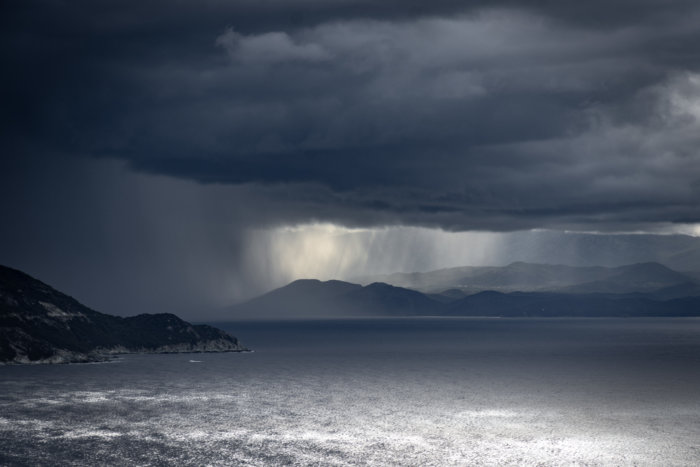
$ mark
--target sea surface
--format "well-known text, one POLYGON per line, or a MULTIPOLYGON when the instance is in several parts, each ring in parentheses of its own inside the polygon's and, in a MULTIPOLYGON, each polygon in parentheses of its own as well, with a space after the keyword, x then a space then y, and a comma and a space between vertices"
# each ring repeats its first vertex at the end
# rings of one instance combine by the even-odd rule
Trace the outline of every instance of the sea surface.
POLYGON ((446 319, 383 319, 219 324, 255 351, 250 353, 127 355, 110 363, 0 367, 0 465, 197 465, 495 465, 700 465, 700 319, 446 319))

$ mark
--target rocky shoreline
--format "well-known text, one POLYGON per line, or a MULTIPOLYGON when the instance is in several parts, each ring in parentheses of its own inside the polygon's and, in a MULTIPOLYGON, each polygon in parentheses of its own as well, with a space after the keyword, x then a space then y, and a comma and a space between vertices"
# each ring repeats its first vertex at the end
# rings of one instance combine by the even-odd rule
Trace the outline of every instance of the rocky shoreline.
POLYGON ((126 318, 104 314, 88 308, 72 298, 17 270, 0 266, 0 363, 13 364, 73 363, 103 361, 114 355, 132 353, 179 353, 234 352, 249 351, 236 338, 221 330, 207 325, 193 325, 170 313, 143 314, 126 318))

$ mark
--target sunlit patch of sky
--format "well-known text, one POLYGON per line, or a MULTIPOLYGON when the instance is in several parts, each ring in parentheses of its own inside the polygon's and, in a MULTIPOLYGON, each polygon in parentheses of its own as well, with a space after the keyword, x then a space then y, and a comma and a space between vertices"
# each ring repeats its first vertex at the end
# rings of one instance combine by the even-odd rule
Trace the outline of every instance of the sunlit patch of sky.
POLYGON ((447 232, 443 230, 419 227, 397 226, 357 229, 326 223, 319 223, 252 231, 249 237, 250 253, 256 256, 266 255, 273 260, 274 266, 269 272, 276 276, 276 282, 306 277, 325 279, 351 278, 355 276, 402 271, 418 271, 466 265, 492 265, 499 262, 497 245, 503 233, 477 232, 447 232))
MULTIPOLYGON (((250 230, 245 241, 247 255, 245 263, 257 265, 258 273, 269 280, 269 284, 280 286, 296 279, 305 278, 353 280, 367 275, 423 271, 462 266, 502 266, 518 260, 535 260, 539 252, 546 248, 547 237, 536 234, 549 232, 538 229, 519 232, 481 232, 475 231, 451 232, 433 228, 404 226, 393 226, 370 228, 351 228, 329 223, 310 223, 305 224, 250 230), (514 241, 519 242, 521 255, 516 256, 506 247, 514 241)), ((623 231, 616 234, 679 234, 700 236, 700 224, 663 224, 646 231, 623 231)), ((587 231, 587 234, 611 235, 610 232, 587 231)), ((550 256, 541 262, 553 262, 550 256)), ((572 235, 580 232, 564 232, 572 235)))

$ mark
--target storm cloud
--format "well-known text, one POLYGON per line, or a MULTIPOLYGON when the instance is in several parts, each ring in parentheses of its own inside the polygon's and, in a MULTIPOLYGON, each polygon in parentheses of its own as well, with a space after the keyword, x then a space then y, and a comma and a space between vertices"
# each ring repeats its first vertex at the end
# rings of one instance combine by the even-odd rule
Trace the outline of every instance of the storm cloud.
POLYGON ((696 1, 373 1, 365 0, 179 1, 100 1, 10 0, 0 6, 0 47, 3 57, 0 158, 0 262, 26 270, 105 311, 122 314, 166 309, 179 312, 226 305, 302 276, 342 277, 379 271, 416 270, 462 264, 504 264, 511 260, 611 264, 640 260, 666 260, 685 269, 698 269, 697 256, 687 256, 687 238, 646 243, 640 236, 593 236, 580 241, 562 231, 605 233, 700 233, 700 7, 696 1))
POLYGON ((349 225, 368 223, 428 225, 449 229, 513 230, 539 227, 629 231, 658 223, 699 222, 700 172, 697 150, 700 137, 700 8, 693 2, 429 2, 206 2, 45 2, 9 2, 3 15, 4 54, 12 72, 3 76, 5 145, 10 158, 27 153, 57 153, 123 159, 134 170, 220 184, 252 184, 264 191, 285 184, 286 198, 298 201, 293 215, 298 223, 326 216, 349 225))

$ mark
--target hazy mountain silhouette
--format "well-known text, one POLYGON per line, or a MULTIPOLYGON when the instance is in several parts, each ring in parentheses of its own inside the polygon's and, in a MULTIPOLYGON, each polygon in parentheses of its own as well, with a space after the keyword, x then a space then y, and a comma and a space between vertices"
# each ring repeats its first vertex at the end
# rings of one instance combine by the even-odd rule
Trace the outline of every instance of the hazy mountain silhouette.
POLYGON ((700 264, 700 237, 685 235, 660 235, 638 234, 603 235, 580 233, 566 233, 550 231, 535 231, 527 233, 522 231, 516 235, 506 235, 499 244, 498 257, 531 263, 562 264, 573 266, 594 266, 617 267, 622 265, 649 262, 658 262, 674 270, 683 272, 697 270, 700 264))
POLYGON ((374 283, 363 287, 359 285, 340 281, 322 281, 305 279, 295 281, 283 287, 232 308, 230 311, 233 318, 240 319, 320 318, 362 316, 392 316, 433 315, 442 313, 441 304, 419 292, 382 283, 374 283))
POLYGON ((692 297, 700 296, 700 284, 692 282, 686 282, 684 283, 662 288, 655 291, 648 295, 660 300, 668 300, 677 298, 692 297))
POLYGON ((360 278, 361 283, 380 280, 397 286, 409 288, 432 294, 439 294, 448 289, 459 290, 466 294, 474 294, 482 291, 523 292, 597 293, 652 293, 659 289, 698 282, 693 276, 675 271, 658 263, 649 262, 617 267, 602 267, 598 266, 580 267, 517 262, 501 267, 466 267, 452 268, 420 273, 400 273, 360 278))
POLYGON ((409 284, 416 290, 376 281, 365 286, 339 281, 300 280, 232 308, 229 316, 234 319, 322 318, 361 316, 691 316, 700 315, 700 285, 690 276, 670 269, 658 263, 642 263, 612 268, 602 267, 578 267, 523 263, 519 262, 503 267, 469 267, 445 269, 426 273, 392 274, 383 277, 396 283, 409 284), (432 293, 423 293, 417 289, 438 289, 432 293), (442 289, 446 284, 453 287, 442 289))
POLYGON ((421 316, 430 315, 441 312, 442 308, 438 302, 417 291, 394 286, 384 283, 376 282, 341 296, 342 305, 347 311, 363 310, 372 315, 402 315, 409 316, 416 315, 421 316))
POLYGON ((341 311, 338 306, 331 306, 331 304, 339 302, 338 297, 355 290, 360 290, 362 286, 346 282, 334 280, 322 282, 315 279, 301 279, 234 307, 233 312, 237 318, 260 319, 281 318, 288 317, 341 316, 341 311))
POLYGON ((441 303, 447 303, 463 298, 468 295, 462 290, 452 288, 454 289, 448 289, 438 293, 431 293, 425 294, 430 298, 441 303))
POLYGON ((236 338, 218 329, 205 325, 192 325, 171 314, 146 314, 125 318, 100 313, 87 307, 70 297, 20 271, 0 265, 0 362, 28 363, 35 362, 57 363, 95 360, 114 353, 148 352, 236 351, 245 350, 236 338))

